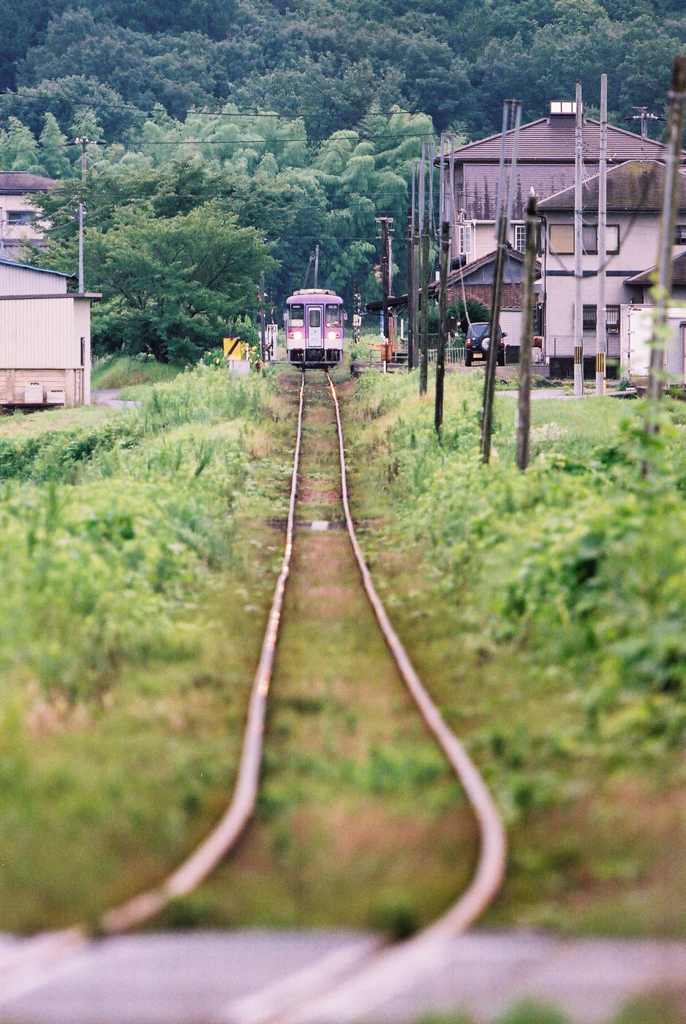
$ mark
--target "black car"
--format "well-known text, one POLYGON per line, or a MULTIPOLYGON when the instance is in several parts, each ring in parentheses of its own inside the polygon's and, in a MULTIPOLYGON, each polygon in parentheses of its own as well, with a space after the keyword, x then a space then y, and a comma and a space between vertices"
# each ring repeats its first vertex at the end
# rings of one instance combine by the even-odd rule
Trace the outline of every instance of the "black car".
MULTIPOLYGON (((466 367, 471 366, 473 361, 486 361, 490 343, 490 323, 479 322, 471 324, 468 328, 465 346, 464 363, 466 367)), ((507 335, 499 330, 499 342, 497 356, 497 365, 505 365, 505 346, 504 339, 507 335)))

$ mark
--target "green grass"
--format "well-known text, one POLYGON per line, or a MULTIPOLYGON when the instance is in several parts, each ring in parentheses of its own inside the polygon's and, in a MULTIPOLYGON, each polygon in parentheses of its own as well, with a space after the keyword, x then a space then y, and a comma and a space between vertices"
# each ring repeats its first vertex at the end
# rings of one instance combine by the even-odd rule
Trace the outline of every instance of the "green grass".
POLYGON ((91 386, 95 389, 112 389, 127 388, 137 385, 144 384, 148 385, 170 381, 183 371, 184 367, 172 364, 161 364, 151 357, 147 359, 119 356, 121 357, 107 357, 93 364, 91 379, 91 386))
POLYGON ((365 535, 365 546, 384 597, 422 675, 484 772, 508 821, 511 845, 510 867, 504 893, 486 918, 493 924, 519 924, 595 934, 686 934, 685 868, 676 851, 684 840, 683 741, 686 734, 686 652, 683 646, 686 606, 683 491, 686 479, 681 406, 671 405, 663 445, 650 453, 657 469, 647 484, 640 479, 640 461, 646 449, 637 428, 641 410, 605 399, 533 403, 532 468, 524 475, 514 468, 514 402, 506 396, 497 397, 493 465, 484 469, 478 458, 480 375, 454 375, 448 380, 443 446, 435 441, 432 403, 418 400, 416 376, 385 377, 365 376, 346 408, 352 462, 354 515, 376 523, 365 535))
MULTIPOLYGON (((0 876, 0 929, 26 931, 95 918, 105 909, 161 879, 207 831, 227 801, 236 769, 245 709, 273 578, 270 552, 244 557, 257 536, 251 510, 263 487, 252 470, 251 445, 258 436, 257 418, 267 416, 272 392, 269 382, 254 377, 234 385, 228 375, 203 368, 160 387, 140 410, 112 415, 103 422, 86 410, 59 423, 37 416, 31 432, 2 430, 4 480, 0 484, 0 565, 3 577, 3 613, 0 623, 0 715, 2 719, 0 833, 4 856, 0 876)), ((277 509, 279 479, 268 484, 277 509)))

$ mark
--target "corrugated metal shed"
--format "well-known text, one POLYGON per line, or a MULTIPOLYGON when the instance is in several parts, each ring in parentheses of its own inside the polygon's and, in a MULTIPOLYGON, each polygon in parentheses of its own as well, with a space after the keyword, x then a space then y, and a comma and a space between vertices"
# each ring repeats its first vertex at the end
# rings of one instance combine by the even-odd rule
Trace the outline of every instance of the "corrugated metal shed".
POLYGON ((74 303, 71 299, 43 298, 38 302, 22 299, 5 298, 0 303, 0 366, 14 368, 67 368, 80 366, 80 351, 74 323, 74 303))
POLYGON ((58 295, 67 293, 67 283, 71 276, 57 271, 47 270, 9 260, 0 259, 0 296, 39 295, 58 295))

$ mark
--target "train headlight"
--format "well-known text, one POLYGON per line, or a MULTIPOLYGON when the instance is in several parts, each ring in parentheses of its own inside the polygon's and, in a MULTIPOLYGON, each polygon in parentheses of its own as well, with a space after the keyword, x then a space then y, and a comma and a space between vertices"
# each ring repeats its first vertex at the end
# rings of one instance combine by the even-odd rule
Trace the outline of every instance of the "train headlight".
POLYGON ((293 337, 297 340, 301 340, 303 336, 303 332, 298 330, 294 332, 293 337))
POLYGON ((334 331, 329 331, 327 337, 329 341, 338 339, 339 335, 338 332, 334 331))

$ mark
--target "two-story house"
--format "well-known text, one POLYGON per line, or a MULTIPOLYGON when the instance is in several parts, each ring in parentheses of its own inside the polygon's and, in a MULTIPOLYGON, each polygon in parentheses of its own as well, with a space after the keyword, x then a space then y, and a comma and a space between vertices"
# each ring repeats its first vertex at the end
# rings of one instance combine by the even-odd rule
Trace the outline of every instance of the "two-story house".
MULTIPOLYGON (((542 279, 538 290, 537 329, 543 337, 545 358, 563 359, 557 371, 565 370, 573 351, 573 319, 569 320, 574 291, 573 252, 569 253, 570 207, 574 194, 576 103, 553 102, 549 116, 521 126, 513 190, 513 216, 507 244, 516 252, 523 252, 525 241, 525 204, 532 189, 538 197, 541 213, 539 257, 542 265, 542 279)), ((648 270, 655 261, 660 182, 656 164, 664 155, 663 144, 611 125, 607 126, 608 182, 615 176, 611 224, 608 233, 608 255, 624 258, 608 268, 608 281, 616 282, 648 270), (653 186, 645 195, 628 187, 638 172, 633 170, 616 178, 618 168, 628 164, 650 167, 654 175, 653 186), (630 206, 642 199, 642 206, 630 206)), ((452 221, 451 284, 455 293, 477 277, 483 287, 486 267, 492 283, 495 242, 495 221, 502 134, 498 134, 457 148, 444 158, 443 173, 448 203, 452 194, 452 221)), ((588 277, 598 269, 597 226, 600 122, 583 117, 584 219, 584 272, 588 277)), ((621 328, 621 305, 629 300, 627 291, 608 288, 610 357, 621 328)), ((595 337, 592 333, 592 285, 585 283, 587 357, 595 356, 595 337)), ((519 329, 521 304, 503 307, 503 315, 512 332, 519 329)), ((511 161, 514 144, 514 131, 508 131, 505 141, 506 159, 511 161)), ((491 292, 485 289, 481 297, 488 304, 491 292)))
MULTIPOLYGON (((627 162, 609 169, 607 176, 607 220, 606 253, 604 263, 606 278, 606 317, 609 360, 620 360, 621 337, 631 305, 650 303, 650 271, 656 263, 665 171, 664 165, 656 160, 627 162)), ((545 350, 554 374, 563 370, 572 359, 574 343, 574 188, 570 187, 544 200, 539 205, 543 228, 546 305, 545 350)), ((597 174, 583 183, 582 284, 585 373, 589 377, 595 374, 598 274, 600 258, 598 251, 598 204, 599 178, 597 174)), ((686 176, 679 174, 678 221, 675 242, 675 255, 680 267, 684 262, 678 258, 686 251, 686 176)), ((674 298, 679 299, 684 293, 683 280, 677 273, 674 283, 674 298)))
POLYGON ((21 248, 27 243, 37 244, 41 241, 42 233, 36 219, 36 211, 31 202, 32 196, 46 192, 58 183, 52 179, 27 172, 16 172, 0 171, 0 259, 21 259, 21 248))

